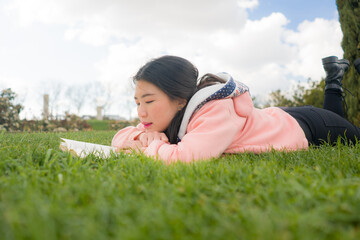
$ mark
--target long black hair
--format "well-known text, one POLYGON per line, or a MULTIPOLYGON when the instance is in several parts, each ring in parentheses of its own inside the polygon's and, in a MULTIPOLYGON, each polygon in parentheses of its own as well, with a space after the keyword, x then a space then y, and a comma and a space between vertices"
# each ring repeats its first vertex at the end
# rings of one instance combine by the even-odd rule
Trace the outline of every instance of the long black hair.
MULTIPOLYGON (((140 68, 133 78, 135 85, 137 81, 146 81, 152 83, 166 93, 171 100, 180 99, 185 99, 187 104, 196 91, 202 88, 220 82, 224 82, 224 80, 212 74, 205 74, 199 81, 199 85, 197 84, 198 80, 198 70, 192 63, 185 59, 180 57, 167 55, 150 61, 140 68)), ((168 138, 170 143, 175 144, 179 142, 177 136, 184 113, 187 105, 182 110, 178 111, 167 128, 164 132, 168 138)))

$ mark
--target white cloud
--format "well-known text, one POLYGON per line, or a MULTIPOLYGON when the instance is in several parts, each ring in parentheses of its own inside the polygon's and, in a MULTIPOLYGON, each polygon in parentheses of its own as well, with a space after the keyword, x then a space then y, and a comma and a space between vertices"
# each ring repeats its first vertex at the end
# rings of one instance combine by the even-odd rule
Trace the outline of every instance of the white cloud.
POLYGON ((341 55, 342 51, 340 47, 341 33, 339 24, 334 20, 317 19, 312 22, 305 22, 300 25, 298 31, 293 31, 286 28, 287 19, 282 13, 274 13, 269 16, 257 21, 247 20, 243 28, 238 31, 224 30, 219 30, 205 36, 195 35, 191 37, 180 36, 178 41, 172 39, 168 41, 145 36, 141 40, 130 45, 122 44, 114 45, 109 48, 109 54, 106 60, 102 61, 100 70, 102 79, 112 80, 121 79, 125 81, 136 72, 139 67, 151 58, 164 54, 170 54, 179 55, 189 59, 198 67, 201 73, 227 71, 253 88, 253 93, 262 94, 279 88, 284 89, 289 87, 292 81, 299 78, 306 79, 320 80, 324 75, 321 63, 321 58, 330 55, 341 55))
POLYGON ((121 93, 127 89, 128 83, 139 67, 151 59, 166 54, 179 55, 192 61, 199 69, 200 73, 226 71, 250 86, 252 94, 265 94, 272 90, 289 88, 293 81, 310 78, 318 80, 325 75, 321 63, 321 58, 331 55, 342 56, 341 42, 342 34, 338 20, 315 19, 314 21, 305 21, 299 25, 297 30, 292 30, 287 27, 289 21, 283 13, 276 12, 255 21, 247 19, 247 9, 255 9, 259 4, 257 0, 228 0, 224 1, 212 0, 188 0, 180 1, 158 0, 151 1, 109 0, 100 1, 92 0, 64 1, 48 0, 15 0, 6 8, 9 15, 15 15, 24 26, 39 23, 51 26, 62 26, 65 41, 93 46, 104 46, 107 51, 95 66, 98 80, 106 86, 113 86, 112 90, 121 93))
MULTIPOLYGON (((132 39, 144 35, 158 36, 162 37, 171 35, 194 34, 208 33, 218 29, 236 29, 241 28, 244 23, 247 16, 246 10, 247 6, 242 6, 235 0, 220 1, 214 0, 199 0, 195 1, 189 0, 178 1, 160 0, 148 1, 112 0, 98 1, 80 0, 76 1, 66 0, 60 1, 52 0, 34 0, 30 2, 25 0, 15 0, 6 8, 10 12, 16 12, 20 21, 23 25, 27 25, 37 22, 48 24, 63 24, 69 26, 67 38, 76 37, 85 42, 97 45, 101 43, 106 44, 110 37, 132 39)), ((246 5, 253 6, 256 1, 242 0, 246 5)))
POLYGON ((342 32, 340 27, 340 23, 336 20, 328 20, 316 18, 313 22, 305 21, 298 26, 298 32, 289 32, 289 33, 286 39, 287 43, 292 44, 296 50, 297 54, 288 65, 288 69, 292 74, 301 76, 315 80, 320 80, 321 77, 325 77, 325 73, 323 69, 321 59, 328 56, 334 55, 340 58, 342 57, 343 53, 341 46, 342 32))
POLYGON ((239 0, 238 2, 238 6, 242 7, 243 8, 253 9, 253 8, 257 7, 259 3, 258 4, 258 0, 239 0))
POLYGON ((257 21, 253 21, 247 20, 244 28, 235 34, 229 33, 227 35, 221 34, 215 37, 215 39, 223 39, 224 43, 222 44, 218 44, 219 52, 219 57, 226 60, 228 65, 241 69, 251 71, 269 63, 283 64, 296 55, 295 53, 291 46, 290 46, 284 42, 284 34, 288 31, 285 27, 288 21, 284 15, 280 13, 274 13, 269 16, 257 21))

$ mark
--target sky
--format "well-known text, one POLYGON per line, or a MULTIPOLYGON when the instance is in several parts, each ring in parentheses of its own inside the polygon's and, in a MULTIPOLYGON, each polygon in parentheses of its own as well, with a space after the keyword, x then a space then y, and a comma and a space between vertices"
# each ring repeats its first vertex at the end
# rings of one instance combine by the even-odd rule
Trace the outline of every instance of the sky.
POLYGON ((133 102, 133 89, 131 79, 139 68, 149 60, 164 55, 176 55, 188 59, 199 69, 200 75, 207 73, 228 72, 235 79, 249 86, 251 95, 255 97, 260 104, 265 102, 269 93, 275 90, 290 91, 298 83, 306 84, 307 80, 319 81, 326 76, 321 63, 322 58, 334 55, 340 58, 344 55, 341 46, 342 34, 335 0, 180 0, 74 0, 0 0, 0 89, 11 88, 18 96, 17 101, 25 107, 20 116, 27 119, 41 118, 43 103, 43 94, 49 94, 51 111, 55 114, 62 114, 66 111, 80 115, 96 115, 96 106, 105 105, 105 114, 118 115, 127 118, 136 116, 136 108, 133 102))

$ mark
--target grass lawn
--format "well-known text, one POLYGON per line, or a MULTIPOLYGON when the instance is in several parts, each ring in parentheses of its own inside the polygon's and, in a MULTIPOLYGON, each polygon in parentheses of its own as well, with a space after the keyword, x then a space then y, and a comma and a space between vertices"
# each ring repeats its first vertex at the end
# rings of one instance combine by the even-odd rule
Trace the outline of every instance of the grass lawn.
POLYGON ((93 119, 85 121, 91 126, 93 130, 109 130, 109 121, 107 120, 100 120, 93 119))
POLYGON ((339 144, 333 147, 326 146, 316 149, 289 153, 273 152, 259 155, 251 154, 228 155, 217 159, 189 164, 178 164, 165 165, 158 161, 138 155, 120 155, 105 159, 89 156, 83 159, 75 158, 58 150, 60 136, 61 137, 109 145, 115 131, 93 131, 95 132, 11 134, 4 133, 0 134, 0 239, 265 239, 360 239, 360 144, 350 147, 339 144))

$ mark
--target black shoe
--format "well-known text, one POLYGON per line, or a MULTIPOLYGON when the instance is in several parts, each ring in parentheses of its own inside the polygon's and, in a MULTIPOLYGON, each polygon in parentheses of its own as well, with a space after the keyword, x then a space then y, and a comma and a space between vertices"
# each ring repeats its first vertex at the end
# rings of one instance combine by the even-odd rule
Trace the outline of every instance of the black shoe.
POLYGON ((354 65, 359 75, 360 73, 360 59, 359 57, 356 61, 355 59, 354 65))
POLYGON ((342 86, 342 82, 343 76, 345 72, 349 67, 349 61, 345 59, 337 60, 339 59, 335 56, 331 56, 322 59, 323 66, 326 73, 325 84, 325 90, 330 89, 337 89, 341 91, 342 92, 343 91, 342 86))

